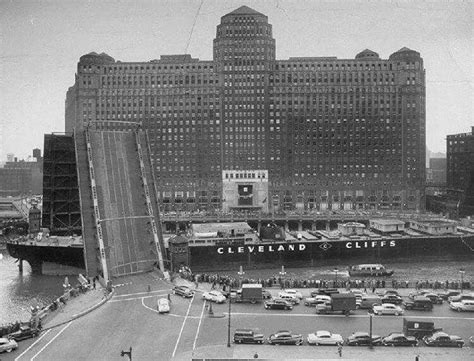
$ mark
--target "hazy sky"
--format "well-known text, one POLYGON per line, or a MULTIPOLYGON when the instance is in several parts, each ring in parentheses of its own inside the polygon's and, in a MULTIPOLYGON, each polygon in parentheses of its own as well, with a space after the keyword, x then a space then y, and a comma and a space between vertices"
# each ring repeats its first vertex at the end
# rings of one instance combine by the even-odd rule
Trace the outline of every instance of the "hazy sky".
POLYGON ((43 149, 43 133, 64 132, 64 103, 66 91, 73 83, 79 57, 92 51, 105 52, 120 61, 146 61, 158 58, 162 55, 187 53, 202 60, 212 60, 212 46, 217 24, 222 16, 242 5, 247 5, 268 16, 276 43, 277 59, 286 59, 292 56, 336 56, 341 59, 354 58, 357 53, 366 48, 376 51, 383 59, 404 46, 421 52, 426 70, 427 128, 427 145, 432 151, 445 152, 445 139, 447 134, 470 132, 473 121, 474 46, 473 29, 473 1, 446 1, 418 0, 414 1, 286 0, 133 0, 93 0, 89 1, 71 0, 0 0, 0 161, 5 160, 7 153, 13 153, 20 158, 26 158, 36 146, 43 149))

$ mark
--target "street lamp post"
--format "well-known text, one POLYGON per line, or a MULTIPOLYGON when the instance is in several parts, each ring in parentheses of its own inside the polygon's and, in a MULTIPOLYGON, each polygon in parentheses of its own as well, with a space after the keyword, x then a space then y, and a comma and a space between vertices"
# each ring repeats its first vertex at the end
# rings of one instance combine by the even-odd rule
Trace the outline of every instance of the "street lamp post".
POLYGON ((463 279, 465 272, 465 270, 461 268, 459 271, 461 275, 461 293, 463 293, 463 279))
POLYGON ((286 274, 286 272, 283 265, 282 266, 281 271, 279 272, 281 280, 281 287, 282 289, 285 288, 284 285, 284 277, 286 274))
POLYGON ((369 312, 369 329, 370 345, 371 350, 373 347, 373 343, 372 328, 373 322, 372 324, 373 318, 373 313, 369 312))
POLYGON ((231 298, 229 293, 229 301, 228 318, 228 332, 227 347, 231 347, 230 341, 231 325, 231 298))

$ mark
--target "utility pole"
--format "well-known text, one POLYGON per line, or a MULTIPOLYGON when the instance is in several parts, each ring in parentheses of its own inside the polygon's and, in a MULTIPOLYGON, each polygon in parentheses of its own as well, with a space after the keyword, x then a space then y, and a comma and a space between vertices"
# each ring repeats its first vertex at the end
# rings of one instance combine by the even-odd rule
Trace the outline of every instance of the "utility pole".
POLYGON ((230 341, 231 325, 231 298, 229 294, 229 301, 228 299, 229 304, 228 315, 228 332, 227 347, 231 347, 230 341))

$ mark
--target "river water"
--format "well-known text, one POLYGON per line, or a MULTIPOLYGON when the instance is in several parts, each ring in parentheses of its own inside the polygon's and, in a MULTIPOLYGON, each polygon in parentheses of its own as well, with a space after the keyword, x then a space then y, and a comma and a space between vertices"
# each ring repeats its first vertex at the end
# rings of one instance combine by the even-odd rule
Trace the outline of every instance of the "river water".
POLYGON ((30 317, 30 306, 34 305, 43 306, 48 304, 63 293, 63 285, 64 277, 55 276, 33 275, 30 267, 27 262, 23 262, 23 274, 20 273, 15 259, 9 256, 7 251, 3 249, 0 252, 0 325, 11 322, 20 321, 27 321, 30 317))

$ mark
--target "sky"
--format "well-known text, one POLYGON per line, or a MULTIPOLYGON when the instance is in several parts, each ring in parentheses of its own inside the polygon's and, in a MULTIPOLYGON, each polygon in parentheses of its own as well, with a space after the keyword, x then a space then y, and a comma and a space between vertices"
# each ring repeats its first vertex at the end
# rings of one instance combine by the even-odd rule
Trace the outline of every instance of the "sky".
POLYGON ((7 153, 13 153, 20 159, 27 159, 33 148, 43 149, 44 134, 64 132, 65 95, 68 88, 74 84, 75 74, 79 57, 92 51, 103 52, 122 62, 158 59, 160 55, 188 53, 202 60, 211 60, 213 40, 221 17, 242 5, 246 5, 266 15, 273 26, 273 36, 276 40, 276 59, 283 59, 296 56, 335 56, 341 59, 353 59, 358 52, 368 48, 378 53, 383 60, 404 46, 421 53, 426 71, 426 144, 432 152, 446 152, 446 135, 470 132, 474 122, 473 116, 474 54, 473 18, 474 0, 415 0, 411 1, 365 0, 132 0, 10 0, 0 0, 0 161, 5 161, 7 153))

